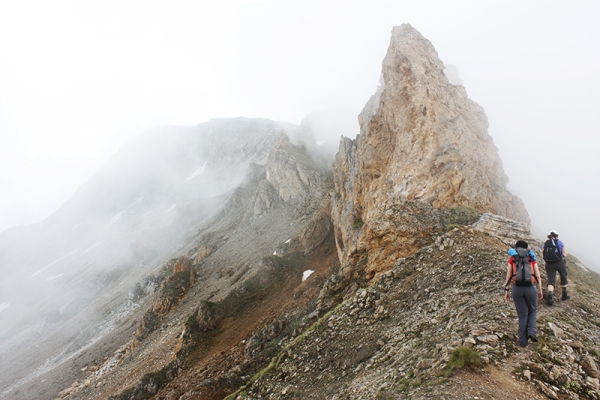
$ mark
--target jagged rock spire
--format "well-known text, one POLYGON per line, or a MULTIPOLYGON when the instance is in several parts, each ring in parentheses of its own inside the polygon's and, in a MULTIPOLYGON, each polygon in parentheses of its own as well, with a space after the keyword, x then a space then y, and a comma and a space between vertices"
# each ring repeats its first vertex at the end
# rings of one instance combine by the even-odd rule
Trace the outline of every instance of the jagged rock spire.
MULTIPOLYGON (((400 205, 409 202, 420 209, 425 205, 436 208, 468 207, 481 212, 489 212, 517 220, 529 226, 529 218, 521 200, 506 190, 507 181, 497 149, 487 131, 488 123, 484 110, 469 98, 463 86, 452 85, 444 74, 444 66, 432 44, 409 24, 393 28, 390 45, 382 65, 381 85, 365 106, 359 117, 361 133, 354 142, 343 137, 334 166, 336 193, 334 204, 334 216, 336 220, 338 247, 342 263, 349 262, 355 253, 386 246, 398 246, 396 238, 400 240, 402 249, 389 251, 383 258, 378 257, 378 270, 390 268, 396 255, 407 255, 420 246, 414 241, 419 237, 427 238, 430 224, 423 224, 423 220, 431 219, 420 211, 408 210, 400 205), (420 221, 420 227, 410 228, 410 214, 420 221), (366 226, 357 232, 357 224, 366 226)), ((369 263, 374 262, 370 253, 369 263)))

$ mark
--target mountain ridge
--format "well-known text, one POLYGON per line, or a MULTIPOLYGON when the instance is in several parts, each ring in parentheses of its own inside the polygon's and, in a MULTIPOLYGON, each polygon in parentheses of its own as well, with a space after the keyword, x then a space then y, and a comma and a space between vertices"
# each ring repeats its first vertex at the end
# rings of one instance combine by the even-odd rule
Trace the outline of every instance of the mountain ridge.
MULTIPOLYGON (((239 118, 230 120, 212 120, 195 128, 162 128, 149 135, 160 140, 146 143, 147 136, 131 143, 128 149, 118 155, 62 208, 42 223, 4 232, 0 236, 1 303, 8 302, 8 307, 2 310, 0 336, 7 340, 1 351, 5 359, 25 370, 41 363, 48 357, 50 365, 54 362, 53 349, 74 342, 92 339, 86 331, 111 313, 106 308, 123 306, 123 312, 138 305, 128 305, 129 288, 163 264, 193 232, 189 230, 218 211, 233 192, 237 182, 241 182, 248 166, 255 162, 264 162, 280 133, 286 129, 294 141, 300 142, 306 139, 300 128, 290 124, 262 119, 239 118), (40 354, 24 345, 19 337, 38 337, 42 331, 47 343, 40 354), (178 160, 175 174, 163 173, 158 179, 155 175, 170 160, 178 160), (130 151, 146 154, 132 171, 124 167, 132 164, 130 151), (88 204, 89 197, 102 209, 100 214, 80 216, 81 210, 99 208, 88 204), (174 131, 181 146, 172 145, 169 152, 162 152, 174 131), (126 185, 137 181, 157 182, 152 190, 152 185, 126 185), (204 165, 203 173, 188 181, 184 180, 204 165), (107 184, 114 175, 123 184, 113 187, 107 184), (209 143, 198 155, 197 144, 208 139, 209 143), (99 196, 115 197, 115 201, 98 201, 99 196), (177 178, 175 183, 179 190, 173 191, 173 177, 177 178), (229 132, 236 140, 227 141, 229 132), (63 326, 70 319, 73 327, 63 326), (80 318, 81 313, 87 313, 88 317, 80 318), (212 158, 214 165, 205 163, 212 158), (136 187, 145 189, 141 193, 136 187)), ((7 387, 16 370, 3 362, 2 386, 7 387)))
MULTIPOLYGON (((214 146, 200 152, 219 165, 215 177, 241 171, 235 184, 226 183, 210 211, 181 207, 185 224, 157 236, 157 252, 120 268, 97 293, 113 325, 92 341, 83 335, 65 342, 73 352, 61 362, 0 396, 13 399, 205 399, 313 398, 318 399, 461 399, 466 398, 599 399, 600 277, 571 255, 568 259, 571 300, 550 307, 540 303, 538 321, 540 342, 518 349, 515 306, 503 301, 507 253, 517 239, 526 239, 538 255, 542 244, 529 232, 529 219, 522 202, 506 189, 506 179, 482 109, 467 98, 465 88, 449 84, 433 45, 408 24, 393 29, 389 50, 382 64, 382 83, 359 117, 361 133, 355 140, 343 137, 333 165, 327 163, 306 129, 263 120, 216 120, 203 126, 213 133, 214 146), (248 147, 234 145, 240 137, 248 139, 248 147), (232 164, 242 156, 244 163, 232 164)), ((211 164, 195 155, 198 161, 177 176, 179 181, 202 178, 211 164)), ((103 217, 111 220, 138 196, 134 195, 103 217)), ((200 189, 185 193, 177 207, 202 195, 200 189)), ((162 208, 171 207, 172 192, 165 189, 166 197, 160 199, 162 208)), ((103 317, 87 329, 100 328, 108 319, 103 317)), ((126 212, 112 223, 130 221, 126 212)), ((88 315, 81 310, 67 322, 88 315)), ((23 353, 13 349, 13 360, 23 353)))

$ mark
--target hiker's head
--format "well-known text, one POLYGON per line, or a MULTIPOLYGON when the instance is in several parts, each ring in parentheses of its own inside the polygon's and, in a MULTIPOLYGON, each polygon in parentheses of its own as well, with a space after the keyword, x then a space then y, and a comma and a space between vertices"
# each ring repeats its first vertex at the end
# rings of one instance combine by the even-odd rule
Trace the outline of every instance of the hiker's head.
POLYGON ((527 249, 528 247, 528 243, 522 240, 516 241, 515 248, 520 248, 527 249))
POLYGON ((548 235, 548 238, 558 238, 558 232, 554 230, 551 230, 548 235))

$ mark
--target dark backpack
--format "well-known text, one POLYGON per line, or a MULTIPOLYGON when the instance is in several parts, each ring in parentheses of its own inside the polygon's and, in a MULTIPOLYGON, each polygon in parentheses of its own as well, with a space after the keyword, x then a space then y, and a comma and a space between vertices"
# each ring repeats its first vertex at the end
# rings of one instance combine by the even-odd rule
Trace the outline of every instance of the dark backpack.
POLYGON ((514 284, 517 286, 532 286, 534 278, 533 277, 533 268, 530 263, 527 249, 517 248, 516 250, 518 254, 512 257, 514 261, 513 268, 514 284))
POLYGON ((558 247, 558 240, 553 239, 549 239, 544 243, 543 255, 543 259, 547 262, 556 262, 562 260, 562 255, 558 247))

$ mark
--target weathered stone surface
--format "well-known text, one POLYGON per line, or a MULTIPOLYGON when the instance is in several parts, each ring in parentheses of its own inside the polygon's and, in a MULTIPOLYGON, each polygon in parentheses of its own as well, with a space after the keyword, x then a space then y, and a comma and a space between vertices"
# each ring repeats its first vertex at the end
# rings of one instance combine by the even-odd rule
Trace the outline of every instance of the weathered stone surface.
POLYGON ((560 328, 551 322, 549 322, 548 325, 551 330, 553 333, 557 338, 562 338, 564 335, 564 331, 560 328))
POLYGON ((598 370, 596 363, 593 358, 589 355, 583 355, 580 361, 580 364, 588 376, 595 378, 598 378, 599 375, 598 370))
POLYGON ((515 242, 518 240, 526 240, 530 245, 539 241, 530 232, 527 226, 519 222, 495 214, 485 213, 473 226, 486 233, 499 237, 510 239, 510 242, 515 242))
POLYGON ((600 382, 598 378, 587 377, 586 380, 587 383, 591 386, 596 389, 596 390, 600 388, 600 382))
POLYGON ((196 258, 196 263, 200 263, 201 262, 212 253, 213 249, 212 247, 200 246, 199 245, 198 252, 196 258))
POLYGON ((155 301, 152 310, 155 315, 163 315, 169 312, 174 304, 178 303, 181 298, 195 282, 195 272, 192 267, 191 261, 185 256, 176 260, 172 267, 172 272, 161 284, 159 288, 159 295, 155 301))
POLYGON ((202 302, 198 308, 196 316, 196 323, 198 324, 198 328, 202 331, 209 331, 215 329, 217 321, 213 311, 207 302, 202 302))
POLYGON ((266 171, 266 179, 275 187, 280 199, 285 202, 294 201, 292 200, 309 202, 313 199, 322 197, 322 185, 318 184, 323 179, 316 164, 307 153, 306 149, 300 146, 295 146, 291 144, 287 135, 281 134, 276 145, 269 154, 266 171))
POLYGON ((488 335, 476 337, 478 341, 492 345, 496 345, 497 344, 499 339, 497 335, 491 334, 493 335, 488 335))
POLYGON ((333 205, 333 215, 339 254, 342 264, 356 261, 357 253, 368 253, 368 269, 377 272, 391 269, 396 259, 413 253, 431 233, 431 214, 427 208, 469 207, 478 211, 498 214, 523 222, 528 228, 529 218, 521 200, 506 191, 507 179, 495 146, 487 131, 488 123, 483 109, 468 98, 464 87, 450 84, 443 72, 444 67, 431 43, 408 24, 393 28, 391 42, 383 62, 381 86, 365 106, 359 117, 361 132, 355 141, 343 137, 334 164, 335 195, 333 205), (420 224, 410 224, 411 219, 417 220, 420 224))
POLYGON ((244 214, 241 218, 243 222, 262 216, 277 208, 288 206, 296 209, 298 214, 310 215, 321 207, 328 187, 331 183, 330 172, 327 167, 314 160, 304 145, 291 143, 286 133, 280 133, 276 144, 269 154, 266 165, 258 165, 254 164, 249 167, 244 182, 241 187, 237 189, 225 206, 225 214, 230 213, 234 210, 245 209, 244 214))
POLYGON ((548 387, 547 385, 542 382, 538 380, 534 380, 534 381, 545 395, 552 399, 556 400, 560 400, 556 392, 548 387))
POLYGON ((329 215, 330 206, 326 206, 311 219, 300 235, 300 240, 305 253, 306 255, 319 247, 332 230, 331 216, 329 215))
POLYGON ((180 273, 188 275, 189 273, 189 288, 195 284, 195 272, 193 269, 192 264, 189 258, 185 257, 182 257, 178 259, 173 268, 173 273, 180 273))
POLYGON ((435 361, 434 359, 422 359, 417 363, 416 368, 417 370, 421 370, 431 368, 435 361))

